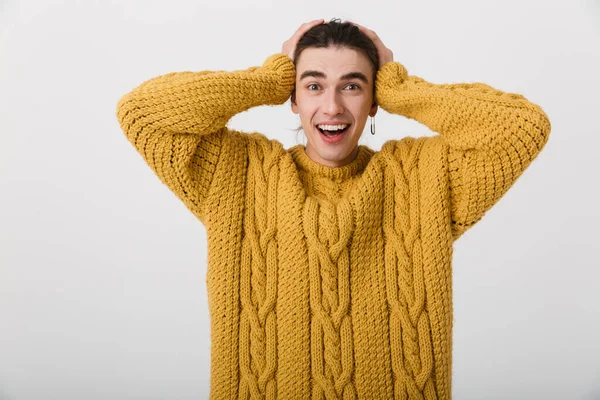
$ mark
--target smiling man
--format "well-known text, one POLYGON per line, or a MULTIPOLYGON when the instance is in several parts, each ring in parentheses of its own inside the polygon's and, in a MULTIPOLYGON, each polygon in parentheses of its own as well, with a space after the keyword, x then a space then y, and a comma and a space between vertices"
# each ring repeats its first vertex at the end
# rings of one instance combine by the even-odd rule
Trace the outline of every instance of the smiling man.
POLYGON ((542 150, 550 134, 550 123, 543 110, 520 95, 503 92, 484 84, 433 84, 408 73, 373 31, 353 23, 317 20, 302 25, 282 47, 282 51, 267 58, 263 65, 233 72, 219 71, 181 72, 156 77, 138 86, 119 101, 117 113, 123 131, 153 170, 206 227, 209 250, 207 282, 211 319, 211 399, 450 399, 452 395, 452 244, 500 199, 542 150), (283 105, 291 95, 293 113, 299 114, 308 144, 285 149, 279 141, 255 132, 251 134, 226 128, 232 116, 257 105, 283 105), (378 107, 424 124, 439 135, 418 138, 408 137, 387 140, 379 152, 358 144, 368 116, 375 116, 378 107))

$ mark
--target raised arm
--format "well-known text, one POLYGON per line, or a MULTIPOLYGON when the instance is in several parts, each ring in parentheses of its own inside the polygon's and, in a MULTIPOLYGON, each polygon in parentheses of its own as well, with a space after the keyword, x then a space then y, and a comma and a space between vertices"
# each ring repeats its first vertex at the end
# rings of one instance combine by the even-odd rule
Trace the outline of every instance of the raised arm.
POLYGON ((120 99, 117 108, 117 116, 121 127, 129 140, 164 184, 170 188, 200 220, 204 221, 203 205, 209 192, 215 171, 220 165, 221 161, 232 159, 223 152, 223 141, 234 133, 225 127, 231 117, 254 106, 283 104, 289 97, 294 86, 295 78, 294 65, 288 56, 279 53, 268 57, 262 66, 239 71, 228 72, 224 71, 175 72, 153 78, 139 85, 120 99))
POLYGON ((503 92, 483 83, 433 84, 415 76, 408 76, 406 69, 398 62, 388 62, 379 69, 377 77, 376 102, 386 111, 414 119, 440 134, 431 140, 441 140, 448 146, 449 185, 454 240, 477 222, 506 192, 540 152, 548 140, 551 127, 548 117, 540 107, 530 102, 521 95, 503 92))

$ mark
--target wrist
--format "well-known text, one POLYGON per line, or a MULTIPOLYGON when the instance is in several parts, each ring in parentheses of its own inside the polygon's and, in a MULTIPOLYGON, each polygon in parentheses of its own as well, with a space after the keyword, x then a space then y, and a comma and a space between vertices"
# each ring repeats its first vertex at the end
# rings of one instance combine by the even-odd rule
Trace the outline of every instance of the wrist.
POLYGON ((276 97, 282 101, 280 102, 285 102, 290 95, 295 85, 295 67, 292 60, 285 54, 281 53, 277 53, 267 58, 263 65, 263 67, 276 73, 276 84, 277 90, 276 97))

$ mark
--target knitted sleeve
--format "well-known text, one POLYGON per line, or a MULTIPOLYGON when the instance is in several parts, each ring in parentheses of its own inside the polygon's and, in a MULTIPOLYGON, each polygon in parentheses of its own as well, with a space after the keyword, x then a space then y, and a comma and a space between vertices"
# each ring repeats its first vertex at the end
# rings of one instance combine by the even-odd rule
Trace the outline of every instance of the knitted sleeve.
POLYGON ((547 116, 540 107, 530 102, 522 95, 503 92, 483 83, 432 84, 416 76, 409 76, 404 66, 397 62, 391 62, 382 66, 378 72, 376 84, 376 102, 386 111, 416 120, 440 135, 428 139, 442 141, 447 147, 449 186, 453 236, 455 240, 482 218, 484 214, 501 198, 539 153, 548 141, 551 125, 547 116))
POLYGON ((232 132, 226 126, 228 120, 236 114, 255 106, 283 104, 289 97, 294 86, 295 74, 293 62, 285 54, 274 54, 266 59, 262 66, 231 72, 221 71, 175 72, 153 78, 139 85, 120 99, 117 108, 118 121, 127 138, 164 184, 170 188, 200 220, 204 221, 203 205, 210 190, 214 174, 221 160, 233 159, 223 154, 223 142, 232 132))

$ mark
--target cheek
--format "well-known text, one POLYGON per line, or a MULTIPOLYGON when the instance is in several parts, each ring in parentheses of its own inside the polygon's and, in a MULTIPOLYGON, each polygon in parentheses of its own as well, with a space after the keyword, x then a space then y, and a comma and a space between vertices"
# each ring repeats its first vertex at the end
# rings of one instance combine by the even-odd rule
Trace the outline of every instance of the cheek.
POLYGON ((300 99, 297 103, 298 111, 302 119, 310 120, 314 115, 318 109, 318 105, 314 101, 310 101, 310 99, 300 99))
POLYGON ((348 105, 350 111, 351 111, 355 118, 361 117, 369 113, 371 107, 371 103, 363 98, 357 99, 352 100, 348 105))

